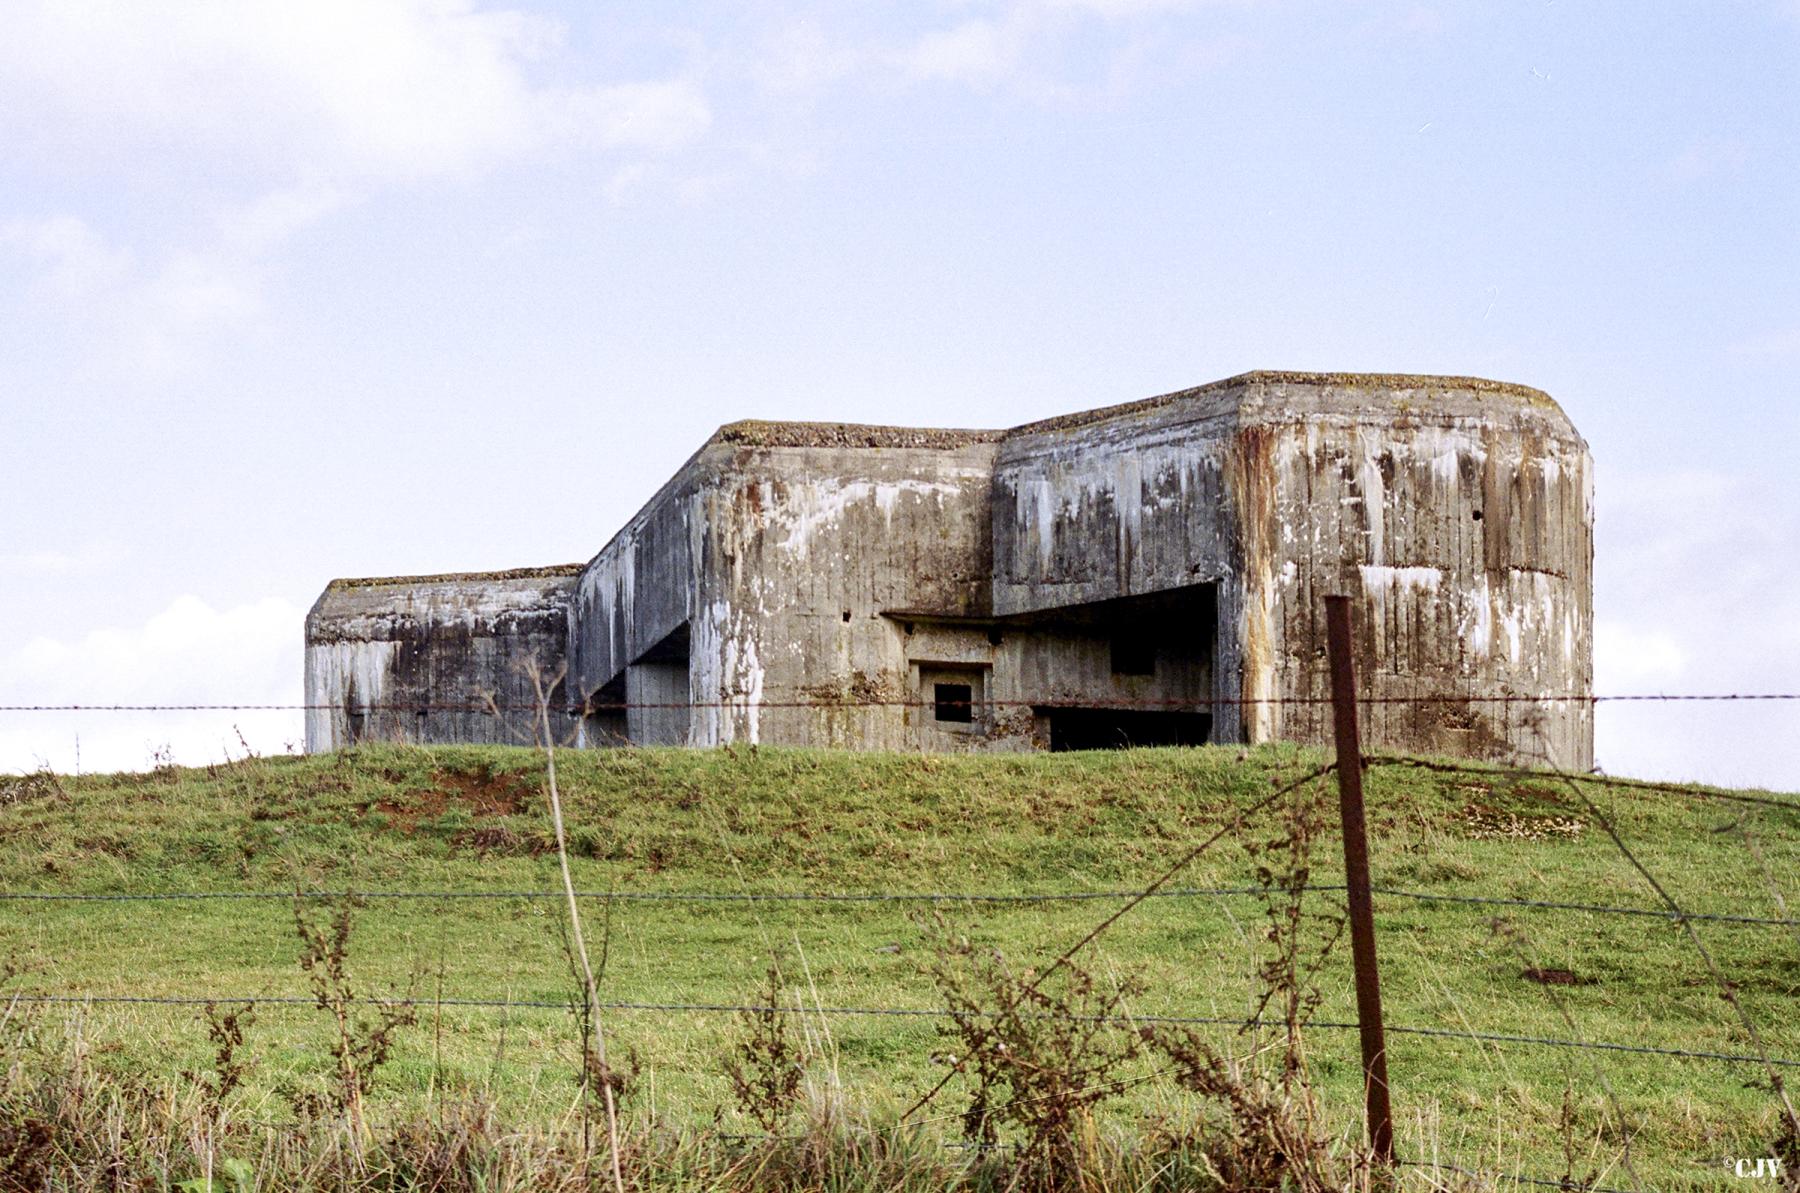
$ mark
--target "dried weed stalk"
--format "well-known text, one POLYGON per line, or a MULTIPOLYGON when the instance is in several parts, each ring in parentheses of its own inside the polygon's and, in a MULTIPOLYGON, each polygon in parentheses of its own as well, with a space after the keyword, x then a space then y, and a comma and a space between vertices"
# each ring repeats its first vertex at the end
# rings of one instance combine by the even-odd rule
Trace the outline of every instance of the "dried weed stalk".
POLYGON ((1085 1169, 1094 1147, 1093 1109, 1135 1082, 1123 1069, 1142 1052, 1137 1035, 1116 1029, 1126 1019, 1126 1006, 1144 987, 1133 977, 1105 984, 1076 963, 1065 961, 1048 981, 1029 970, 1016 970, 998 950, 977 951, 965 937, 951 935, 938 919, 931 972, 951 1021, 941 1029, 952 1051, 943 1061, 962 1070, 970 1084, 969 1101, 961 1116, 966 1138, 983 1147, 999 1145, 1005 1136, 1017 1145, 1015 1174, 1019 1188, 1034 1190, 1064 1189, 1070 1176, 1085 1169))
POLYGON ((253 1066, 253 1061, 243 1054, 246 1032, 256 1021, 255 1004, 247 1002, 239 1006, 222 1008, 210 1000, 205 1004, 202 1014, 208 1030, 208 1037, 214 1048, 213 1068, 206 1073, 184 1072, 184 1076, 202 1094, 207 1120, 216 1126, 228 1096, 241 1085, 253 1066))
POLYGON ((1339 1153, 1309 1075, 1304 1031, 1323 1000, 1317 976, 1344 931, 1344 915, 1307 910, 1305 895, 1312 876, 1315 843, 1326 824, 1325 804, 1315 791, 1296 790, 1277 833, 1269 840, 1246 844, 1265 898, 1269 955, 1257 969, 1261 990, 1256 1009, 1243 1030, 1258 1032, 1272 1021, 1278 1038, 1239 1055, 1221 1048, 1192 1029, 1144 1028, 1140 1034, 1145 1046, 1165 1059, 1177 1085, 1199 1096, 1221 1113, 1217 1124, 1191 1126, 1188 1142, 1197 1145, 1222 1189, 1290 1188, 1313 1193, 1357 1187, 1367 1175, 1367 1157, 1357 1152, 1339 1153))
POLYGON ((561 685, 566 667, 547 682, 534 663, 527 669, 535 692, 542 748, 545 752, 546 784, 561 876, 565 895, 570 939, 580 985, 583 1069, 583 1080, 589 1090, 597 1085, 601 1093, 607 1123, 611 1177, 615 1193, 624 1193, 618 1109, 615 1091, 616 1079, 608 1063, 606 1044, 599 1016, 598 982, 587 951, 569 861, 567 837, 555 766, 555 742, 549 716, 549 693, 561 685))
POLYGON ((348 896, 334 901, 323 914, 297 891, 294 905, 295 925, 301 944, 299 963, 312 988, 316 1006, 330 1016, 334 1029, 333 1054, 336 1065, 336 1082, 329 1095, 329 1108, 346 1118, 358 1137, 364 1130, 363 1103, 377 1073, 390 1057, 397 1031, 416 1023, 416 1011, 410 998, 379 1004, 372 1019, 356 1015, 357 1001, 349 971, 348 957, 354 922, 354 899, 348 896))
POLYGON ((787 1025, 789 1011, 782 1003, 785 985, 779 960, 771 960, 757 1004, 737 1012, 742 1033, 722 1062, 737 1108, 770 1135, 779 1134, 787 1124, 802 1094, 807 1062, 806 1049, 791 1038, 787 1025))

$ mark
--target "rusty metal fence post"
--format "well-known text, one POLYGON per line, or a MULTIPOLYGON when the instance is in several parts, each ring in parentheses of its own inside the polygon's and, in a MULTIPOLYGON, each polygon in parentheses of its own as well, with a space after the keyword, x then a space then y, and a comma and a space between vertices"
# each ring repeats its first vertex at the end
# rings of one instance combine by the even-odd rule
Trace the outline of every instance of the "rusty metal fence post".
POLYGON ((1325 596, 1342 832, 1355 984, 1364 1073, 1366 1123, 1371 1152, 1380 1163, 1393 1163, 1392 1122, 1371 896, 1353 658, 1351 607, 1347 596, 1325 596))

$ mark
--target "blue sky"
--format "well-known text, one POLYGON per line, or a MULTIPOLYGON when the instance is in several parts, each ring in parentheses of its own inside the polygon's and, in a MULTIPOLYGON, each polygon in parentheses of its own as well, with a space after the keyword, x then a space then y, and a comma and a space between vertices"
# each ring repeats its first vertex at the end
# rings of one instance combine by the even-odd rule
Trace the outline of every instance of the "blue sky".
MULTIPOLYGON (((1752 0, 1683 4, 925 0, 911 4, 490 5, 452 0, 74 4, 18 2, 0 56, 0 370, 6 465, 0 472, 0 703, 298 700, 303 611, 328 578, 585 560, 717 424, 743 417, 1002 426, 1263 368, 1445 372, 1523 381, 1556 395, 1589 440, 1598 466, 1596 686, 1604 693, 1800 690, 1800 509, 1792 459, 1800 434, 1800 3, 1752 0)), ((1597 753, 1612 772, 1800 787, 1800 705, 1603 708, 1597 753)), ((298 739, 298 716, 0 714, 0 768, 85 766, 144 766, 165 746, 191 762, 298 739)))

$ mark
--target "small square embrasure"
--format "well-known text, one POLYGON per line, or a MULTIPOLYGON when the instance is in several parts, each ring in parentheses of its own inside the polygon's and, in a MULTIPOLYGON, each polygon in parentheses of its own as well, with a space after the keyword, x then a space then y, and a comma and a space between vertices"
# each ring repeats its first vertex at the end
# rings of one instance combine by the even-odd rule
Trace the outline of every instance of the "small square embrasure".
POLYGON ((943 722, 971 723, 973 719, 973 686, 966 683, 940 683, 934 684, 935 720, 943 722))

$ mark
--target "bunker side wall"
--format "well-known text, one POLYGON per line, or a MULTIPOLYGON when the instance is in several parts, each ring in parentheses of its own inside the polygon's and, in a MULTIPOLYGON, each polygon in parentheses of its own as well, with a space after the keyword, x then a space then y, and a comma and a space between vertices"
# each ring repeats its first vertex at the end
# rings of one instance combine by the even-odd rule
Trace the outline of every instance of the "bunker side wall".
MULTIPOLYGON (((914 697, 902 610, 962 618, 990 614, 992 442, 945 447, 801 447, 723 446, 715 477, 699 497, 701 580, 691 623, 694 744, 751 741, 858 748, 907 748, 918 744, 906 702, 914 697)), ((971 744, 956 738, 945 749, 971 744)))
MULTIPOLYGON (((705 534, 700 495, 710 481, 714 447, 699 453, 586 565, 573 589, 570 617, 570 703, 578 705, 623 676, 627 679, 625 697, 634 702, 669 697, 666 683, 650 694, 642 682, 637 693, 630 693, 627 669, 683 626, 689 618, 698 581, 699 538, 705 534)), ((672 736, 666 727, 658 730, 658 737, 672 736)))
MULTIPOLYGON (((338 582, 327 588, 307 618, 305 664, 307 752, 327 751, 363 741, 434 743, 530 743, 533 739, 536 693, 526 666, 534 662, 544 677, 553 677, 564 664, 572 574, 533 577, 426 579, 411 581, 338 582), (489 697, 503 710, 498 717, 482 710, 489 697)), ((553 717, 562 702, 552 696, 553 717)))
POLYGON ((1554 763, 1585 770, 1592 762, 1591 708, 1577 698, 1591 692, 1592 470, 1585 444, 1554 403, 1532 391, 1450 384, 1374 385, 1254 381, 1007 437, 995 466, 994 603, 997 614, 1035 613, 1217 581, 1217 635, 1213 658, 1214 740, 1328 742, 1329 710, 1318 702, 1328 694, 1322 597, 1338 591, 1356 597, 1363 691, 1380 699, 1365 710, 1365 734, 1375 747, 1554 763))
POLYGON ((1247 739, 1330 742, 1323 596, 1336 593, 1353 597, 1363 740, 1372 748, 1543 763, 1584 771, 1593 761, 1591 706, 1578 698, 1592 693, 1592 464, 1585 444, 1558 409, 1471 391, 1348 388, 1274 385, 1250 387, 1231 457, 1244 543, 1243 676, 1247 739))
MULTIPOLYGON (((1241 389, 1230 387, 1108 419, 1009 435, 995 464, 994 603, 997 614, 1026 615, 1209 584, 1216 585, 1216 625, 1205 628, 1212 643, 1204 696, 1213 699, 1213 740, 1235 741, 1240 737, 1237 700, 1241 670, 1241 556, 1231 455, 1241 389)), ((1192 680, 1172 688, 1155 683, 1131 694, 1144 699, 1185 697, 1192 680)), ((1061 675, 1040 673, 1035 683, 1055 687, 1061 675)), ((1191 634, 1194 626, 1165 626, 1167 636, 1191 634)))

